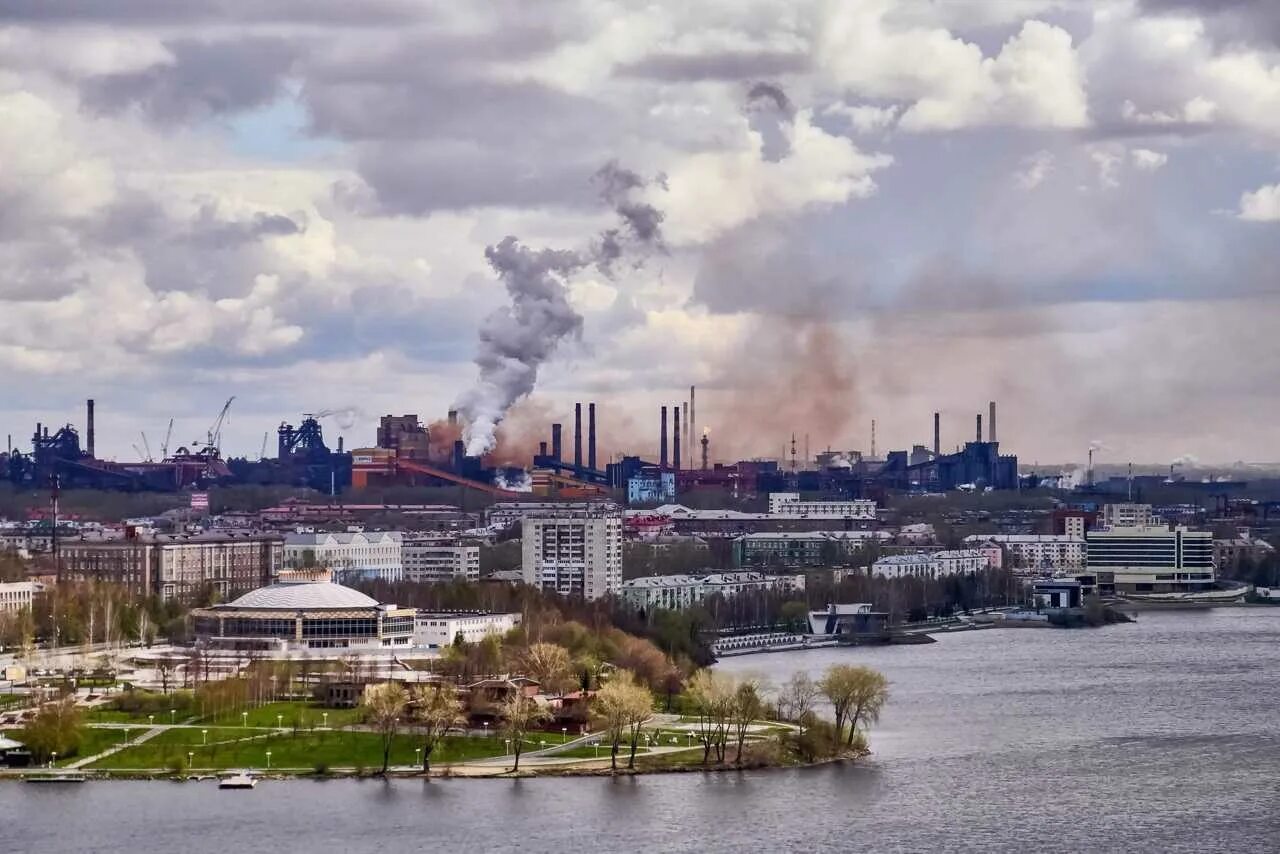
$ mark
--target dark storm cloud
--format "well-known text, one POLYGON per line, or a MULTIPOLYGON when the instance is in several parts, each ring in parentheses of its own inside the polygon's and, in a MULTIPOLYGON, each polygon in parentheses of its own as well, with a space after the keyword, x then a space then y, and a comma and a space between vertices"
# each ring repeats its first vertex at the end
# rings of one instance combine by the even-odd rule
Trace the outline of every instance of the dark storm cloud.
POLYGON ((250 109, 269 103, 276 98, 298 50, 294 43, 279 38, 247 38, 215 42, 176 40, 164 44, 174 57, 173 62, 157 64, 141 71, 98 76, 84 82, 83 91, 84 102, 92 109, 102 112, 113 112, 137 105, 151 119, 164 123, 178 123, 250 109))
POLYGON ((736 51, 730 52, 695 54, 653 53, 633 63, 620 66, 616 74, 670 82, 710 80, 743 80, 761 77, 772 77, 806 70, 810 64, 809 56, 802 53, 778 51, 736 51))

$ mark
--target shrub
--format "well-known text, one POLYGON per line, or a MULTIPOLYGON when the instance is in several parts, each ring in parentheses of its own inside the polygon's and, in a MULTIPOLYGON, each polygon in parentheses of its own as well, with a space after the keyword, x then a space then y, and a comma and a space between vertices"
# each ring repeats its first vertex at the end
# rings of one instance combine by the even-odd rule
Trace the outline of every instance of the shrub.
POLYGON ((317 776, 328 776, 330 772, 329 764, 323 761, 318 761, 313 766, 313 773, 317 776))

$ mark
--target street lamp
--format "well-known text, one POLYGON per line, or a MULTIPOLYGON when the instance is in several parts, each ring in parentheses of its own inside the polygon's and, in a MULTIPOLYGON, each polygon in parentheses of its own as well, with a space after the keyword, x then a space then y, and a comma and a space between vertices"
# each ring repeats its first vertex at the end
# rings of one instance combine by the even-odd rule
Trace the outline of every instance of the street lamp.
POLYGON ((562 727, 562 743, 567 743, 567 727, 562 727))
POLYGON ((56 751, 51 752, 51 757, 49 767, 53 767, 56 762, 57 756, 58 755, 56 751))
POLYGON ((270 770, 271 765, 271 761, 272 751, 268 750, 266 752, 267 770, 270 770))
POLYGON ((208 729, 202 729, 202 744, 207 745, 207 737, 208 729))
POLYGON ((277 718, 278 724, 278 728, 282 728, 282 721, 283 715, 278 713, 277 718))
POLYGON ((510 754, 510 748, 511 740, 509 739, 504 739, 504 754, 510 754))
POLYGON ((247 727, 247 711, 242 711, 241 715, 242 717, 242 727, 247 727))
POLYGON ((148 716, 149 724, 153 726, 154 724, 154 714, 149 714, 148 716))
POLYGON ((323 712, 323 719, 324 727, 328 729, 328 722, 329 712, 323 712))
POLYGON ((415 767, 419 766, 419 761, 421 752, 421 748, 415 748, 415 767))
POLYGON ((170 709, 169 712, 171 719, 171 725, 174 724, 175 720, 174 721, 175 713, 176 709, 170 709))
POLYGON ((188 768, 193 768, 194 766, 193 761, 194 753, 189 751, 187 754, 188 758, 188 768))

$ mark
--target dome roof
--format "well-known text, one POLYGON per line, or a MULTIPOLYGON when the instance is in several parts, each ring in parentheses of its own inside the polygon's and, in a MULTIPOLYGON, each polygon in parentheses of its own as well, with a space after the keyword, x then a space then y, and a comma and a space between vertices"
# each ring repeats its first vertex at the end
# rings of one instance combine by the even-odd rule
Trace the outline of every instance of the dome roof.
POLYGON ((307 582, 303 583, 277 583, 246 593, 223 607, 245 609, 251 608, 300 610, 305 609, 343 609, 376 607, 379 603, 374 599, 358 591, 335 583, 325 582, 307 582))

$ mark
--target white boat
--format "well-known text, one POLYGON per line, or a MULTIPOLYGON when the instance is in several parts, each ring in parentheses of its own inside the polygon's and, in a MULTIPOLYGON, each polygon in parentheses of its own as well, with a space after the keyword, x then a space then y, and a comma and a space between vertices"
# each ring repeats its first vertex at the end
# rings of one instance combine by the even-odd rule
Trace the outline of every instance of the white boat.
POLYGON ((238 772, 224 777, 219 780, 219 789, 252 789, 256 786, 257 780, 245 772, 238 772))

